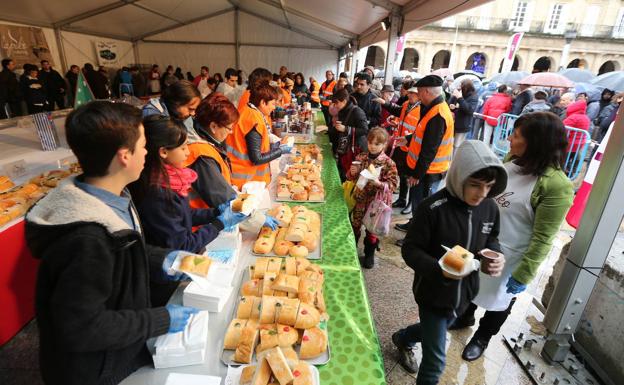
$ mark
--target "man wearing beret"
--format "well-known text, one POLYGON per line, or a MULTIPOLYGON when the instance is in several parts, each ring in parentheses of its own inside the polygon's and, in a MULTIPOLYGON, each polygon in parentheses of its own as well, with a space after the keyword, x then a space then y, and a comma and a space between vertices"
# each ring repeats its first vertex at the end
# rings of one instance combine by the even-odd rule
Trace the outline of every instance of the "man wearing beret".
MULTIPOLYGON (((449 167, 453 150, 454 125, 452 113, 443 96, 443 79, 435 75, 427 75, 415 83, 421 101, 420 120, 413 134, 406 137, 404 142, 398 145, 408 144, 407 165, 406 171, 410 188, 409 193, 413 217, 420 202, 436 190, 440 182, 444 177, 449 167)), ((411 219, 408 223, 396 225, 397 230, 407 232, 411 223, 411 219)), ((402 246, 402 239, 396 242, 402 246)))

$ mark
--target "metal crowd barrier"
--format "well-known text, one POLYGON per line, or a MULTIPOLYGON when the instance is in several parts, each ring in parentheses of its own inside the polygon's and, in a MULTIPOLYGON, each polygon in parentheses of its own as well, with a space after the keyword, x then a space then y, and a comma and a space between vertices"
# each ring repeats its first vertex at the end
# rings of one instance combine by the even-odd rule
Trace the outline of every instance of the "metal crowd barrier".
MULTIPOLYGON (((588 131, 576 128, 565 126, 568 137, 568 147, 566 151, 566 156, 564 164, 564 170, 569 178, 573 180, 579 176, 581 172, 590 147, 592 143, 590 135, 588 131)), ((497 125, 494 130, 492 142, 492 148, 493 152, 502 159, 506 156, 510 149, 507 138, 512 134, 515 122, 518 116, 510 114, 501 114, 497 120, 497 125)), ((480 119, 493 118, 493 117, 477 113, 473 116, 480 119)))

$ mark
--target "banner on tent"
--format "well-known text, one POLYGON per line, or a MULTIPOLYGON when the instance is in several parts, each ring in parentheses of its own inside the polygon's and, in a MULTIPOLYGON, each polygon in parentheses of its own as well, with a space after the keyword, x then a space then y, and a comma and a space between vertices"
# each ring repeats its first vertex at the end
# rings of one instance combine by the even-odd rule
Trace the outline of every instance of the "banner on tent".
POLYGON ((119 60, 118 47, 116 42, 110 41, 95 41, 98 63, 100 66, 104 66, 117 64, 119 60))
POLYGON ((15 62, 16 67, 20 67, 24 64, 29 63, 39 65, 41 60, 47 60, 54 66, 50 49, 42 29, 37 27, 28 27, 0 24, 0 56, 3 58, 11 58, 15 62))
POLYGON ((500 72, 503 73, 511 71, 516 53, 519 47, 521 40, 523 36, 524 32, 519 32, 512 35, 509 40, 507 46, 503 64, 500 72))

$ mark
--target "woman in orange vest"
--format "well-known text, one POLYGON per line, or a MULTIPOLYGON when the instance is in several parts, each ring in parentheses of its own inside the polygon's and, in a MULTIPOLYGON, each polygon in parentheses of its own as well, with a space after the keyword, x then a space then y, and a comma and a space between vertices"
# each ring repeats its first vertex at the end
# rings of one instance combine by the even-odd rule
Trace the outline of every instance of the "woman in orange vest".
POLYGON ((269 139, 271 127, 267 117, 275 108, 275 103, 278 98, 277 90, 268 84, 262 84, 251 90, 249 103, 240 112, 239 122, 234 126, 233 133, 227 137, 226 142, 228 154, 232 164, 232 182, 240 190, 244 184, 250 181, 265 181, 268 187, 271 178, 269 161, 279 158, 282 154, 291 152, 292 147, 276 143, 272 145, 269 139))
POLYGON ((238 107, 237 107, 240 113, 244 107, 246 107, 249 102, 250 95, 252 89, 263 83, 268 84, 273 78, 272 73, 268 70, 264 68, 258 67, 251 72, 248 78, 248 85, 246 90, 244 91, 239 100, 238 107))
POLYGON ((310 77, 309 79, 310 83, 309 92, 311 104, 312 109, 313 108, 318 108, 320 105, 320 98, 319 94, 320 90, 320 86, 318 82, 316 81, 314 77, 310 77))
POLYGON ((282 92, 284 95, 283 101, 283 105, 284 107, 288 107, 291 105, 292 101, 292 93, 294 86, 294 82, 293 80, 289 78, 285 78, 283 82, 283 85, 282 92))
POLYGON ((332 101, 332 97, 334 93, 334 89, 336 85, 336 81, 334 78, 334 73, 330 70, 326 70, 326 81, 322 83, 320 89, 321 109, 324 115, 326 123, 329 125, 331 118, 329 111, 329 106, 332 101))
POLYGON ((195 128, 202 141, 189 144, 189 155, 184 164, 196 172, 198 176, 197 180, 192 184, 192 190, 190 196, 190 203, 192 208, 211 207, 217 207, 231 199, 237 194, 232 187, 231 172, 231 164, 226 152, 225 141, 226 137, 233 132, 233 127, 239 118, 239 114, 235 106, 222 93, 213 93, 202 101, 196 111, 195 122, 195 128))

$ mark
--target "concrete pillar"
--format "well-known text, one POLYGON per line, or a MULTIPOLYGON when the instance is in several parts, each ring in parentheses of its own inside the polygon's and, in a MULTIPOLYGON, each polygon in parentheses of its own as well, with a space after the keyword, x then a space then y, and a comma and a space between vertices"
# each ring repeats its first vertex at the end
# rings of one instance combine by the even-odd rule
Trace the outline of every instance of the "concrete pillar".
POLYGON ((61 71, 59 71, 63 74, 67 72, 67 70, 68 72, 66 55, 63 42, 62 33, 60 29, 59 28, 55 28, 54 30, 55 36, 56 41, 59 52, 60 62, 61 60, 60 67, 61 71))
POLYGON ((431 66, 433 58, 434 53, 432 43, 426 42, 423 49, 421 59, 420 57, 418 72, 421 74, 426 75, 431 72, 431 66))

